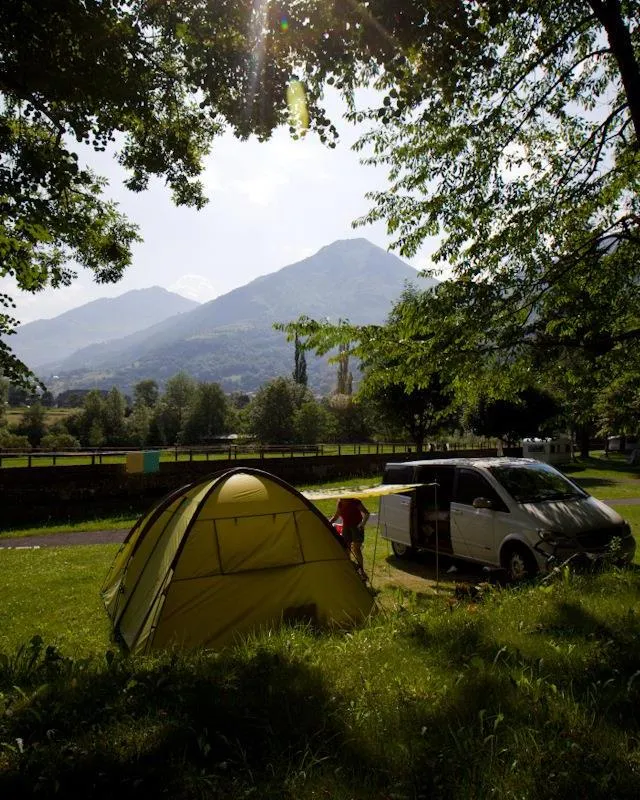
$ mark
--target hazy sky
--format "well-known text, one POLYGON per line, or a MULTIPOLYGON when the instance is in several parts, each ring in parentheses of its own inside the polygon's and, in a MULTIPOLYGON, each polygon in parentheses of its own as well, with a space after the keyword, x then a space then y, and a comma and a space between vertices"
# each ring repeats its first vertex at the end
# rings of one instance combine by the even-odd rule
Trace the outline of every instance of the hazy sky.
MULTIPOLYGON (((122 172, 112 157, 93 157, 92 164, 111 181, 106 194, 117 202, 129 218, 138 224, 144 241, 135 245, 133 263, 119 284, 99 286, 91 281, 90 274, 82 270, 73 285, 55 291, 48 289, 35 295, 17 292, 6 280, 1 284, 17 301, 16 317, 22 322, 51 317, 99 297, 116 296, 128 290, 158 285, 203 302, 307 256, 339 238, 364 237, 385 249, 391 244, 383 224, 353 230, 350 223, 370 208, 364 192, 386 186, 386 170, 361 165, 351 146, 359 131, 340 118, 342 108, 333 97, 329 107, 342 137, 335 150, 322 145, 314 134, 293 142, 285 129, 278 131, 269 142, 239 141, 229 134, 215 140, 203 178, 210 201, 202 211, 175 207, 166 186, 157 180, 146 193, 133 194, 122 186, 122 172)), ((417 269, 427 265, 433 246, 427 247, 411 262, 417 269)))

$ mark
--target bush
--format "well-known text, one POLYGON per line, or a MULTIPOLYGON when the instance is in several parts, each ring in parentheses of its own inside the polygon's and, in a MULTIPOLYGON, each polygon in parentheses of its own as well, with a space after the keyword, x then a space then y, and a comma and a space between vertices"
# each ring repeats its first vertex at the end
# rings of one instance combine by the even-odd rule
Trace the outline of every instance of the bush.
POLYGON ((80 448, 80 441, 69 433, 50 433, 43 437, 40 444, 41 448, 54 451, 59 451, 63 450, 76 449, 80 448))
POLYGON ((31 444, 30 444, 27 436, 14 434, 7 429, 2 429, 0 432, 0 448, 12 451, 26 451, 31 449, 31 444))

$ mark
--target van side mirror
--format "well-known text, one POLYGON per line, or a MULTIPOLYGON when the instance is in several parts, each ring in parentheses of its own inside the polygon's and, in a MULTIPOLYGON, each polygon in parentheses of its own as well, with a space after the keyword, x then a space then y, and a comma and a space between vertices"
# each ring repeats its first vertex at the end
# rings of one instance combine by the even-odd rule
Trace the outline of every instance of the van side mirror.
POLYGON ((483 497, 478 497, 474 499, 472 504, 474 508, 482 509, 493 509, 493 503, 490 499, 483 497))

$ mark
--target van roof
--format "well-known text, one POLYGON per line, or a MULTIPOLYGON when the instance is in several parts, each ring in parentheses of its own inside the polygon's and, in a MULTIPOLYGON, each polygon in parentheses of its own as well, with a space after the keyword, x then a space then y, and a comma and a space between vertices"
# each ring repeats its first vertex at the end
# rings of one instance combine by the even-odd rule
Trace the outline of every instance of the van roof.
POLYGON ((392 467, 417 466, 476 466, 480 467, 501 466, 523 466, 529 464, 546 463, 530 458, 500 457, 482 457, 474 458, 460 457, 418 460, 399 462, 389 462, 385 465, 385 469, 392 467))

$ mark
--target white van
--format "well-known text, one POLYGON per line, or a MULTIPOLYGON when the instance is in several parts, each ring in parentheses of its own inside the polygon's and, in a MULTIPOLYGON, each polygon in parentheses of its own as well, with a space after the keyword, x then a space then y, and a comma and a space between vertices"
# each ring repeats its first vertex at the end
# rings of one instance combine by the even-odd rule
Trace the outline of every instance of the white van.
POLYGON ((526 458, 453 458, 386 464, 383 480, 385 484, 420 484, 417 488, 381 498, 379 523, 382 536, 391 541, 394 554, 402 559, 418 551, 432 551, 505 569, 511 579, 516 580, 548 570, 576 553, 596 560, 614 551, 623 563, 632 562, 636 545, 628 523, 611 508, 591 496, 549 464, 526 458))

